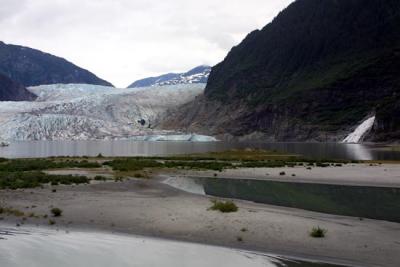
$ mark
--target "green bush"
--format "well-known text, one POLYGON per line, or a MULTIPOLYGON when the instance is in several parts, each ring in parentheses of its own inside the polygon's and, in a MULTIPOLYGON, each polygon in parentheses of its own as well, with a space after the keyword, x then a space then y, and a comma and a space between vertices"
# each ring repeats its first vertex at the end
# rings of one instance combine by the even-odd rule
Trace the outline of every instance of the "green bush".
POLYGON ((232 167, 232 164, 228 162, 208 161, 166 161, 165 163, 165 167, 170 168, 176 168, 197 169, 201 169, 208 170, 221 171, 225 168, 232 167))
POLYGON ((322 168, 327 167, 331 166, 330 165, 329 163, 317 162, 316 165, 318 167, 324 167, 322 168))
POLYGON ((219 211, 224 213, 237 212, 238 210, 238 208, 234 202, 230 201, 225 201, 212 200, 213 205, 209 208, 212 210, 219 210, 219 211))
POLYGON ((142 170, 146 168, 154 168, 161 167, 164 165, 163 164, 154 160, 142 159, 138 159, 135 158, 131 159, 125 159, 119 160, 121 159, 110 161, 103 163, 103 165, 107 165, 113 168, 113 170, 124 171, 138 171, 142 170))
POLYGON ((38 171, 33 171, 29 172, 0 172, 0 189, 8 189, 29 188, 33 188, 41 186, 42 184, 46 184, 50 183, 53 185, 64 184, 62 185, 80 184, 89 182, 88 178, 84 176, 62 175, 51 175, 38 171))
POLYGON ((94 177, 94 180, 99 181, 106 181, 107 179, 107 178, 103 176, 98 175, 94 177))
POLYGON ((327 230, 319 227, 315 227, 311 230, 310 235, 312 237, 317 238, 321 238, 325 237, 325 236, 327 232, 327 230))
POLYGON ((99 163, 95 162, 88 162, 87 160, 77 161, 73 161, 69 160, 65 161, 57 161, 46 159, 16 159, 14 160, 10 160, 4 163, 0 164, 0 172, 7 172, 30 171, 37 171, 50 169, 73 168, 98 168, 102 166, 99 163))
POLYGON ((54 217, 59 217, 61 216, 63 211, 61 209, 57 208, 52 208, 51 210, 51 214, 52 213, 54 217))

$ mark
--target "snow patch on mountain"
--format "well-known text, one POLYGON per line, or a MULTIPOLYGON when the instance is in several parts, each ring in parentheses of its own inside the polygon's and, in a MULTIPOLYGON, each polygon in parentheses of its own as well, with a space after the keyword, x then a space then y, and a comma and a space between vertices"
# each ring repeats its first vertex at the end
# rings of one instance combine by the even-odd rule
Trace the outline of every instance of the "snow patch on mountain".
MULTIPOLYGON (((0 139, 9 140, 77 140, 123 138, 128 138, 138 136, 164 136, 175 135, 179 133, 157 129, 157 124, 168 110, 189 102, 204 91, 204 84, 180 85, 161 87, 126 89, 117 89, 110 87, 81 84, 57 84, 27 88, 39 97, 34 102, 0 102, 0 139)), ((197 141, 196 138, 202 140, 201 136, 191 135, 188 141, 197 141)), ((174 137, 167 137, 163 139, 174 139, 174 137)))
POLYGON ((128 88, 136 88, 154 86, 165 86, 169 85, 188 84, 193 84, 202 83, 206 84, 211 71, 211 67, 207 66, 199 66, 185 73, 171 73, 163 75, 156 77, 152 77, 139 80, 131 84, 128 88))

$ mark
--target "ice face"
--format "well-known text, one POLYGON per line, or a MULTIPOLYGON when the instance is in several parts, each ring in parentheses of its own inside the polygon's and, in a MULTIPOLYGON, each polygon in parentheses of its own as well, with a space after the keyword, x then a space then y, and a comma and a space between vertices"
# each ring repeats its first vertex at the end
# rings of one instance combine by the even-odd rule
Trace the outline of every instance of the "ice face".
POLYGON ((168 110, 189 102, 204 91, 204 84, 181 85, 145 88, 123 89, 117 89, 110 87, 82 84, 56 84, 32 87, 28 89, 39 97, 33 102, 0 102, 0 139, 11 140, 65 140, 88 139, 121 138, 135 136, 139 139, 171 140, 202 141, 208 137, 195 137, 191 135, 172 135, 175 133, 153 128, 168 110))
POLYGON ((217 139, 211 136, 200 135, 192 134, 160 134, 158 135, 134 136, 128 138, 129 140, 142 141, 182 141, 201 142, 213 142, 217 141, 217 139))

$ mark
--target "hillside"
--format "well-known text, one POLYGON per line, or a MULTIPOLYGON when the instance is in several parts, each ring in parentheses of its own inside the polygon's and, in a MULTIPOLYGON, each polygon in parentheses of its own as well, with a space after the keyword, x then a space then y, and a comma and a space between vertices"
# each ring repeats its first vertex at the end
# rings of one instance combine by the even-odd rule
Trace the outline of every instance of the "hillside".
POLYGON ((223 62, 213 68, 203 97, 179 109, 165 124, 177 127, 195 129, 200 129, 204 132, 222 135, 256 137, 264 140, 301 141, 311 140, 322 141, 340 141, 362 121, 372 114, 376 114, 376 122, 367 139, 377 141, 400 140, 400 92, 400 1, 393 0, 297 0, 281 13, 268 25, 249 34, 242 43, 232 49, 223 62))
POLYGON ((0 72, 15 81, 27 87, 46 84, 67 83, 79 83, 99 85, 112 86, 109 82, 102 80, 92 73, 73 64, 62 58, 45 53, 38 50, 16 45, 12 45, 6 44, 0 41, 0 72))
POLYGON ((36 97, 33 93, 29 92, 26 88, 19 84, 13 81, 7 77, 1 74, 0 75, 0 101, 30 101, 35 99, 36 97))
POLYGON ((202 83, 206 84, 212 67, 206 66, 199 66, 185 73, 171 73, 155 77, 151 77, 139 80, 131 84, 128 88, 148 87, 153 86, 177 85, 180 84, 191 84, 202 83))

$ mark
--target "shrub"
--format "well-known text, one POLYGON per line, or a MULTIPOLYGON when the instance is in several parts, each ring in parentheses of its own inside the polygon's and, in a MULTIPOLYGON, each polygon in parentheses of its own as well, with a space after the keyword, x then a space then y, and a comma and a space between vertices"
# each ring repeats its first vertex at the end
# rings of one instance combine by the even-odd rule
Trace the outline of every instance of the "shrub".
POLYGON ((238 208, 234 202, 230 201, 225 201, 212 200, 213 205, 209 208, 212 210, 219 210, 219 211, 224 213, 237 212, 238 210, 238 208))
POLYGON ((325 237, 325 236, 327 232, 327 230, 319 227, 315 227, 311 230, 310 235, 312 237, 317 238, 321 238, 325 237))
POLYGON ((93 162, 88 162, 87 160, 79 161, 57 161, 46 159, 15 159, 6 162, 0 165, 0 171, 5 172, 31 171, 37 171, 49 169, 72 168, 98 168, 102 166, 99 163, 93 162))
POLYGON ((50 224, 48 225, 54 225, 56 222, 55 221, 50 219, 48 223, 50 224))
POLYGON ((0 214, 2 214, 2 213, 17 217, 21 217, 25 216, 24 212, 21 211, 17 209, 5 207, 6 208, 0 207, 0 214))
POLYGON ((225 168, 229 168, 232 167, 232 164, 227 162, 222 162, 214 161, 210 162, 200 161, 168 161, 166 162, 165 163, 165 167, 170 168, 178 168, 176 167, 191 169, 201 169, 208 170, 221 171, 225 168))
POLYGON ((52 213, 54 217, 60 217, 62 214, 62 210, 58 208, 53 208, 51 209, 51 213, 52 213))
POLYGON ((33 171, 25 172, 27 171, 7 172, 0 172, 0 189, 8 189, 29 188, 33 188, 38 187, 43 184, 51 183, 52 185, 65 184, 63 185, 78 184, 87 183, 89 182, 88 178, 84 176, 62 175, 51 175, 41 172, 37 171, 33 171))
POLYGON ((94 177, 94 180, 99 181, 106 181, 107 179, 107 178, 103 176, 98 175, 94 177))
POLYGON ((317 162, 316 165, 318 167, 324 167, 322 168, 328 167, 331 165, 328 163, 317 162))
POLYGON ((154 160, 145 159, 139 160, 141 159, 132 158, 134 159, 126 159, 109 161, 102 164, 107 165, 113 168, 113 170, 124 171, 140 171, 146 168, 154 168, 161 167, 164 165, 163 164, 154 160))

